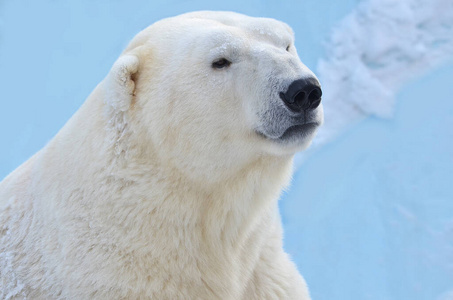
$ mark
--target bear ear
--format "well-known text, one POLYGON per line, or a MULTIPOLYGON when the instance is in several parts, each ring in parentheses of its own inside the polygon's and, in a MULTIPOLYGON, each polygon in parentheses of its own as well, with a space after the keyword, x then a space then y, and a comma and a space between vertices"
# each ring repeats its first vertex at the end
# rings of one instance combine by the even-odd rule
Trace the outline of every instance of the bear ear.
POLYGON ((105 103, 111 107, 116 112, 124 112, 128 110, 131 105, 134 96, 135 88, 134 75, 138 72, 139 66, 139 60, 137 56, 132 54, 124 54, 117 59, 110 71, 106 79, 106 86, 105 93, 106 91, 105 103))
POLYGON ((114 153, 117 158, 125 157, 130 151, 127 140, 130 133, 128 130, 129 115, 128 111, 133 103, 135 88, 135 81, 137 73, 139 69, 139 60, 137 56, 133 54, 124 54, 117 59, 106 78, 104 82, 104 88, 105 117, 108 122, 111 142, 114 153))

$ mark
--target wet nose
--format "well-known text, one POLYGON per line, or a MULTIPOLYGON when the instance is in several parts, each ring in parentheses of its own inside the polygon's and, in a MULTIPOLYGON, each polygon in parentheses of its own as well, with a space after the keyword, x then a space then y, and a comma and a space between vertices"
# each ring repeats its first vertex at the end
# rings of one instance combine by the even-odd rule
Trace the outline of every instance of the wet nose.
POLYGON ((280 97, 288 108, 295 112, 299 113, 305 111, 317 108, 321 102, 322 91, 319 83, 317 79, 311 77, 309 78, 299 79, 291 83, 288 88, 287 92, 280 92, 280 97))

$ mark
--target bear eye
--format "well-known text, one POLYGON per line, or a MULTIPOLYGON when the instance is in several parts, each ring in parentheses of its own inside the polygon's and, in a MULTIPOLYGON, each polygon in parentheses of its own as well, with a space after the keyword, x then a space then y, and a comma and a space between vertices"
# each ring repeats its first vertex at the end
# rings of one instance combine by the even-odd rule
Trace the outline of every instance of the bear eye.
POLYGON ((290 47, 290 46, 289 44, 286 48, 286 51, 289 51, 290 47))
POLYGON ((231 65, 231 62, 228 60, 224 58, 222 58, 217 60, 212 63, 212 67, 216 69, 220 69, 228 67, 231 65))

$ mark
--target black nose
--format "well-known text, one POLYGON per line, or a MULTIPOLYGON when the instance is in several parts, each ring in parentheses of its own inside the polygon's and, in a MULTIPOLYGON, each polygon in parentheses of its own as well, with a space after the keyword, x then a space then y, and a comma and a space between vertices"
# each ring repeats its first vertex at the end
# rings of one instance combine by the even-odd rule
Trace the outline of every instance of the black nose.
POLYGON ((299 79, 293 82, 289 85, 288 90, 284 93, 280 91, 280 96, 288 108, 295 112, 302 112, 307 110, 314 109, 320 105, 322 93, 318 80, 314 78, 310 77, 310 78, 299 79))

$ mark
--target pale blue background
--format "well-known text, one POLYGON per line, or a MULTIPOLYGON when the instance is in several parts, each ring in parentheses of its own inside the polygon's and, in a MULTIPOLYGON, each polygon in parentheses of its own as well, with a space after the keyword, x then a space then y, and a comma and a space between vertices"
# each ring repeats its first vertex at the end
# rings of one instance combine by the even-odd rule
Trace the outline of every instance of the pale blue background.
MULTIPOLYGON (((286 234, 285 247, 292 255, 309 284, 313 299, 376 300, 435 300, 453 288, 453 120, 453 63, 449 62, 405 86, 398 96, 395 118, 387 120, 369 118, 347 132, 334 142, 325 146, 310 156, 295 175, 292 187, 283 197, 281 207, 286 234)), ((206 0, 140 1, 36 1, 0 0, 0 178, 4 177, 49 141, 81 104, 92 90, 104 77, 122 50, 136 33, 156 20, 188 11, 204 9, 232 10, 255 16, 273 17, 289 23, 296 33, 296 44, 301 58, 311 69, 316 70, 317 61, 325 54, 324 45, 332 27, 352 10, 359 1, 308 0, 302 1, 240 0, 216 2, 206 0)))

